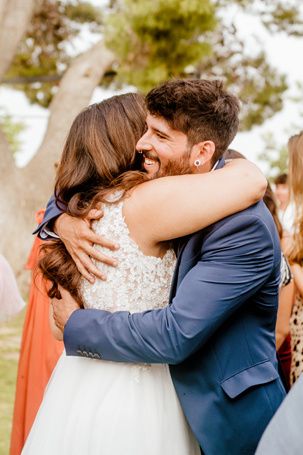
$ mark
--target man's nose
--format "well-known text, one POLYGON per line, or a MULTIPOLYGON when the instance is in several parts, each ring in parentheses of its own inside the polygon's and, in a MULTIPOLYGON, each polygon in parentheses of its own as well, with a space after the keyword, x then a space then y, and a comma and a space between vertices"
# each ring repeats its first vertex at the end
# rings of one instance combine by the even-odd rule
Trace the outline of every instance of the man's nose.
POLYGON ((151 150, 152 147, 148 139, 147 134, 146 132, 138 141, 136 145, 136 149, 137 151, 146 150, 151 150))

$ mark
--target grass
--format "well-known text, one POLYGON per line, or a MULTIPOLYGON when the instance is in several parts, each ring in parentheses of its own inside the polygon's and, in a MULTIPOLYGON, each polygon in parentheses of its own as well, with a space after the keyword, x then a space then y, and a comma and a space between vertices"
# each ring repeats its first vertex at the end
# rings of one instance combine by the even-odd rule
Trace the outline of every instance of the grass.
POLYGON ((15 391, 15 386, 21 337, 25 309, 20 314, 11 319, 9 322, 0 324, 0 455, 8 455, 9 451, 10 437, 13 411, 15 391))

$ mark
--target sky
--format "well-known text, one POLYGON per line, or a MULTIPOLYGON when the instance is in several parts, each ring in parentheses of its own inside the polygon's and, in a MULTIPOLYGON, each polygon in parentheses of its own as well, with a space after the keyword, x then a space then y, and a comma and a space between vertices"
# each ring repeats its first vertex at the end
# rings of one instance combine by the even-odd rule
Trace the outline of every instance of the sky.
MULTIPOLYGON (((300 58, 303 54, 303 38, 295 38, 280 34, 272 36, 263 29, 259 28, 257 19, 243 14, 239 14, 232 19, 237 23, 239 29, 245 39, 248 49, 253 49, 256 42, 256 34, 268 56, 269 62, 280 71, 285 72, 290 88, 290 93, 294 93, 294 88, 297 80, 303 82, 303 66, 300 62, 300 58)), ((23 122, 26 128, 20 136, 22 146, 16 157, 17 165, 24 166, 36 152, 41 142, 47 125, 48 111, 38 106, 30 105, 23 93, 8 88, 0 87, 0 107, 12 116, 14 120, 23 122)), ((262 138, 264 133, 269 132, 273 133, 275 140, 280 146, 286 144, 291 130, 291 134, 295 133, 293 125, 296 125, 299 129, 303 129, 303 114, 300 104, 288 101, 281 112, 264 122, 262 126, 254 127, 250 131, 238 133, 231 146, 233 148, 245 154, 247 158, 258 164, 264 172, 268 171, 266 165, 258 160, 258 155, 265 150, 265 144, 262 138)), ((93 95, 92 102, 100 101, 107 97, 112 96, 114 92, 97 88, 93 95)), ((87 47, 91 45, 92 38, 81 39, 82 47, 87 47)))

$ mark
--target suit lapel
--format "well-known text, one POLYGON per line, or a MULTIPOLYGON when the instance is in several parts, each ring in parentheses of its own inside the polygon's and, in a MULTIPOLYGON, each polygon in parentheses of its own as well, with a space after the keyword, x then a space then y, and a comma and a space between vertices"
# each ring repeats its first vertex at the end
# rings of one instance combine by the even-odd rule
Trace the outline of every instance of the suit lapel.
POLYGON ((176 293, 178 280, 179 270, 182 254, 187 243, 188 236, 184 238, 179 240, 178 247, 177 245, 176 251, 177 259, 172 281, 169 298, 169 299, 170 304, 172 300, 176 293))
MULTIPOLYGON (((192 234, 176 241, 175 251, 177 256, 176 266, 174 271, 170 292, 169 299, 169 303, 171 303, 176 293, 178 286, 182 280, 184 276, 184 272, 180 266, 183 253, 189 239, 196 234, 192 234)), ((220 169, 220 168, 224 167, 225 162, 224 158, 221 158, 218 162, 214 170, 220 169)))

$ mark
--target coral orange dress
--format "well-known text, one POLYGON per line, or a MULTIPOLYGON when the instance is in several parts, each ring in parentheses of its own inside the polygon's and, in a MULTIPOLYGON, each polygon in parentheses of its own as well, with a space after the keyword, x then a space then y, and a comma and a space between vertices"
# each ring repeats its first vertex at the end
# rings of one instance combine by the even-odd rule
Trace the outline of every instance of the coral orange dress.
MULTIPOLYGON (((10 455, 20 455, 22 449, 35 417, 43 397, 44 391, 52 372, 63 349, 63 343, 55 340, 51 332, 49 324, 49 299, 46 293, 46 287, 41 274, 37 272, 36 267, 39 255, 39 248, 42 242, 39 238, 36 237, 25 268, 32 270, 32 275, 29 299, 24 322, 19 361, 17 378, 13 421, 11 439, 10 455)), ((43 219, 44 209, 36 213, 37 223, 43 219)))

